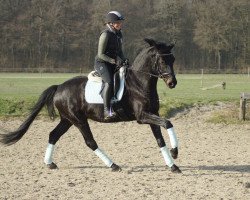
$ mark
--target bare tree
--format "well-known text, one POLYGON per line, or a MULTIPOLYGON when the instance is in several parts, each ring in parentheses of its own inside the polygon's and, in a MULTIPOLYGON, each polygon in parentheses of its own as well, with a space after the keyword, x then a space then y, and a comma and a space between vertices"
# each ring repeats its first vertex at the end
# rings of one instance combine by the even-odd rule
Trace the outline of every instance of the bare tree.
POLYGON ((124 44, 126 56, 133 60, 140 48, 144 46, 142 39, 146 37, 150 37, 170 43, 175 42, 176 65, 178 69, 194 69, 214 66, 218 69, 230 67, 237 69, 249 65, 249 8, 248 0, 212 0, 208 1, 200 0, 132 0, 125 1, 121 0, 53 0, 0 0, 0 68, 7 67, 37 68, 42 67, 57 68, 55 67, 82 68, 88 70, 93 68, 94 59, 97 52, 97 46, 99 35, 104 26, 104 18, 108 11, 117 10, 124 14, 126 18, 124 25, 124 44))

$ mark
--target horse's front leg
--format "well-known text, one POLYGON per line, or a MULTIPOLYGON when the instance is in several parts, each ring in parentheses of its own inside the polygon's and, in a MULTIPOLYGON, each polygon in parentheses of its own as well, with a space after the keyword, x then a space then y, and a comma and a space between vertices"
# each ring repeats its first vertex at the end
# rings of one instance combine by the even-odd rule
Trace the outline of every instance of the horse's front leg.
POLYGON ((150 125, 153 133, 157 141, 158 145, 160 148, 165 161, 168 166, 171 167, 171 171, 177 173, 181 173, 181 171, 174 163, 174 162, 172 158, 176 159, 178 155, 178 141, 172 125, 170 121, 162 118, 156 115, 143 112, 139 121, 141 123, 151 124, 150 125), (172 148, 169 153, 169 151, 166 145, 163 137, 161 131, 160 126, 161 126, 167 129, 169 137, 170 137, 170 141, 172 148))

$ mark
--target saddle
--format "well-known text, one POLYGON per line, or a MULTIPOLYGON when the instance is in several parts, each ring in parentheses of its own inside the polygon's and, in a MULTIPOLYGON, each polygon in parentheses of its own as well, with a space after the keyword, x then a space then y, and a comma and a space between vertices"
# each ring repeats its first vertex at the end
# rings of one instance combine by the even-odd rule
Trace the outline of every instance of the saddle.
MULTIPOLYGON (((102 93, 103 87, 103 83, 102 79, 99 74, 95 71, 93 71, 88 74, 88 79, 87 83, 85 87, 85 98, 88 103, 97 104, 103 104, 102 93)), ((124 92, 125 84, 125 80, 126 68, 127 67, 123 66, 114 74, 114 94, 112 98, 111 99, 111 103, 115 103, 121 100, 124 92)))

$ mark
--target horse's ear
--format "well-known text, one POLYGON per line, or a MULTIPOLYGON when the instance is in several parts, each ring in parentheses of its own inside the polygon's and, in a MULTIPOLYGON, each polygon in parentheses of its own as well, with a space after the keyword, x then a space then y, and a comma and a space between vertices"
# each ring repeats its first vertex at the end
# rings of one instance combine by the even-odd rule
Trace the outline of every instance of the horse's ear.
POLYGON ((156 42, 152 39, 146 38, 143 40, 146 42, 151 46, 156 46, 156 42))

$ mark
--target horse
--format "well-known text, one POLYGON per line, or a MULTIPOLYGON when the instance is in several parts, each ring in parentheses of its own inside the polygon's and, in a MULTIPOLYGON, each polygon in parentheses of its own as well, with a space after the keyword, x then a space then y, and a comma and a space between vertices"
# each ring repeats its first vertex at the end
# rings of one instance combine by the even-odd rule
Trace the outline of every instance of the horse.
POLYGON ((91 104, 86 102, 84 90, 88 79, 86 76, 78 76, 66 81, 59 85, 53 85, 46 89, 40 96, 27 118, 16 131, 10 132, 0 135, 0 142, 7 146, 15 143, 20 140, 27 131, 38 114, 43 107, 47 106, 48 113, 51 118, 55 118, 55 106, 59 112, 60 122, 50 133, 47 147, 45 152, 44 163, 51 169, 59 169, 53 160, 53 155, 56 143, 63 134, 67 132, 69 128, 73 125, 77 127, 81 133, 84 139, 86 144, 104 163, 108 167, 113 171, 121 171, 121 167, 113 162, 107 155, 98 145, 94 138, 88 122, 88 119, 104 123, 112 123, 124 121, 132 121, 136 120, 139 124, 149 124, 166 163, 172 173, 181 173, 179 167, 174 164, 174 159, 178 158, 178 140, 172 124, 169 120, 159 116, 159 99, 157 91, 157 80, 161 78, 170 89, 175 88, 177 82, 174 71, 173 66, 175 58, 171 50, 174 46, 151 39, 143 39, 147 44, 136 57, 132 65, 127 68, 125 83, 125 91, 121 100, 112 106, 117 113, 117 117, 108 121, 104 120, 103 111, 103 104, 91 104), (166 128, 170 139, 171 149, 167 147, 161 131, 161 127, 166 128))

